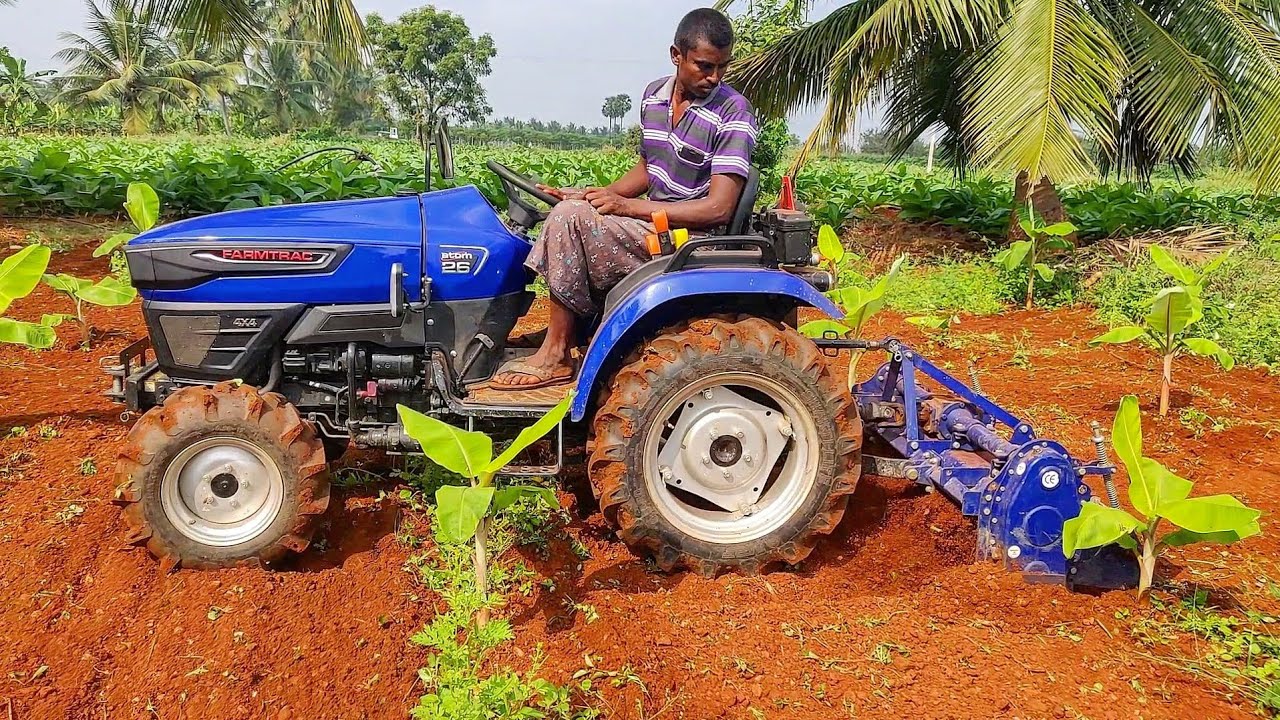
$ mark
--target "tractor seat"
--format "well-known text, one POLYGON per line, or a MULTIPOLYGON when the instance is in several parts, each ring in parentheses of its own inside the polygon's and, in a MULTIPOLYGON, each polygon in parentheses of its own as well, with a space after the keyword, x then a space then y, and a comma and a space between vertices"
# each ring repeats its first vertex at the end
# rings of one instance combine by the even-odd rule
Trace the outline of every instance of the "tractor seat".
MULTIPOLYGON (((708 250, 699 249, 691 256, 684 267, 690 269, 713 267, 758 266, 760 262, 760 251, 755 249, 742 250, 738 249, 708 250)), ((747 234, 751 228, 751 220, 760 185, 760 173, 756 167, 752 166, 731 220, 722 232, 712 233, 731 236, 747 234)), ((608 292, 605 298, 603 311, 606 315, 624 298, 638 286, 666 269, 672 257, 664 256, 653 259, 634 270, 608 292)))

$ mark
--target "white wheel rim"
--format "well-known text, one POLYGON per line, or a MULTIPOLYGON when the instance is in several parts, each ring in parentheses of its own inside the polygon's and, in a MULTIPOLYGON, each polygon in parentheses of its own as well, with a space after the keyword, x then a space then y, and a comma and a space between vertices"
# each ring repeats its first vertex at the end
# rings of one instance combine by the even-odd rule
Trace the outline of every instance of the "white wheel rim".
POLYGON ((278 465, 263 449, 251 442, 238 437, 218 436, 203 439, 192 444, 176 455, 166 468, 161 485, 161 505, 166 518, 184 536, 207 546, 226 547, 241 544, 256 538, 272 525, 279 514, 284 500, 284 483, 278 465))
POLYGON ((648 493, 664 518, 683 533, 700 540, 718 544, 745 543, 768 535, 787 523, 802 508, 816 484, 819 452, 816 422, 793 392, 767 377, 748 373, 729 372, 710 375, 677 392, 661 406, 654 422, 645 433, 641 468, 648 493), (775 429, 789 426, 789 433, 775 429))

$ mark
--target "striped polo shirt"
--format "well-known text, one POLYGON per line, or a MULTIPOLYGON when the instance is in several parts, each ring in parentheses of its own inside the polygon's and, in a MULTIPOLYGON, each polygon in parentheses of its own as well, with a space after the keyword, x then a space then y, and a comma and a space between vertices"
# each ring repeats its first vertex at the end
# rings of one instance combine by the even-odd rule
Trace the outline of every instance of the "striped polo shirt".
POLYGON ((692 102, 676 126, 672 127, 672 103, 675 75, 652 82, 646 89, 640 107, 643 136, 640 153, 646 164, 649 182, 649 199, 657 201, 679 201, 699 198, 708 194, 713 174, 748 176, 751 157, 758 133, 756 120, 750 103, 739 93, 722 82, 706 98, 692 102))

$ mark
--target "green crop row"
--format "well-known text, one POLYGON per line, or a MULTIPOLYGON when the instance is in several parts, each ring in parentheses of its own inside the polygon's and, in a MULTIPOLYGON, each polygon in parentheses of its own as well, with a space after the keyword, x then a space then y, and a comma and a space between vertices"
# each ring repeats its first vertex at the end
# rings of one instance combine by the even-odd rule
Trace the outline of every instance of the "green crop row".
MULTIPOLYGON (((0 140, 0 211, 18 214, 79 214, 120 212, 129 182, 146 182, 156 189, 168 214, 183 216, 261 205, 384 196, 403 190, 423 190, 423 154, 413 143, 388 141, 360 142, 358 147, 376 159, 376 165, 339 153, 319 155, 284 169, 278 169, 299 155, 331 145, 323 142, 222 139, 129 139, 43 137, 0 140)), ((458 147, 455 157, 457 177, 453 184, 475 184, 494 202, 506 205, 498 179, 483 166, 492 158, 555 185, 595 185, 609 182, 634 164, 634 157, 622 152, 532 150, 525 148, 458 147)))
MULTIPOLYGON (((899 208, 898 217, 911 221, 939 222, 990 237, 1004 237, 1010 225, 1013 191, 1010 181, 979 175, 957 180, 945 175, 927 175, 921 169, 902 165, 869 169, 865 163, 835 161, 810 164, 796 179, 797 194, 810 203, 810 212, 821 222, 836 226, 886 207, 899 208)), ((1103 183, 1062 186, 1059 191, 1064 205, 1081 238, 1090 240, 1193 225, 1231 225, 1280 219, 1280 196, 1256 196, 1243 190, 1207 190, 1194 185, 1165 183, 1148 188, 1126 183, 1103 183)))
MULTIPOLYGON (((249 206, 391 195, 400 190, 422 190, 423 151, 410 141, 351 141, 376 159, 377 166, 340 155, 323 155, 280 170, 290 159, 330 144, 316 141, 206 137, 141 139, 34 136, 0 139, 0 213, 49 215, 119 213, 130 181, 147 182, 157 190, 168 213, 187 216, 249 206)), ((943 223, 991 237, 1002 236, 1009 224, 1013 193, 1009 181, 979 175, 957 180, 944 173, 926 174, 922 168, 851 160, 819 160, 808 164, 796 179, 796 193, 820 222, 837 226, 887 207, 897 208, 903 219, 943 223)), ((1244 190, 1212 190, 1166 182, 1147 189, 1127 184, 1064 185, 1060 190, 1068 212, 1085 240, 1195 224, 1264 223, 1280 219, 1280 197, 1256 197, 1244 190)), ((474 184, 499 207, 506 206, 499 181, 484 166, 492 158, 554 186, 604 185, 624 173, 636 160, 628 151, 461 146, 456 153, 457 184, 474 184)))

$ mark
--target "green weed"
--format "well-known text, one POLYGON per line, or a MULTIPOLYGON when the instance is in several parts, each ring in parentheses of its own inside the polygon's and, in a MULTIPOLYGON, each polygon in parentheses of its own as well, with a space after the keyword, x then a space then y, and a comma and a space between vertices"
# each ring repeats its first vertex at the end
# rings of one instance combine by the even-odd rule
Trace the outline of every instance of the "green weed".
POLYGON ((1251 702, 1261 711, 1270 715, 1280 714, 1280 640, 1275 631, 1278 618, 1246 606, 1234 611, 1228 611, 1210 604, 1208 590, 1196 589, 1189 596, 1166 599, 1153 598, 1154 615, 1134 621, 1129 630, 1142 644, 1153 649, 1151 653, 1143 653, 1143 657, 1222 685, 1232 695, 1251 702), (1197 639, 1195 656, 1188 654, 1178 639, 1187 634, 1197 639), (1169 650, 1153 652, 1161 646, 1169 650))
MULTIPOLYGON (((444 599, 446 608, 410 640, 434 652, 419 673, 424 692, 410 714, 419 720, 469 720, 543 718, 578 720, 597 717, 599 712, 584 705, 583 698, 596 697, 589 679, 580 679, 573 685, 557 685, 537 676, 542 663, 541 649, 534 650, 530 668, 521 674, 507 668, 487 672, 486 660, 495 648, 515 638, 509 623, 504 619, 491 619, 481 627, 471 620, 481 609, 490 610, 503 606, 505 593, 532 594, 537 575, 523 562, 502 563, 503 555, 520 541, 522 525, 534 520, 521 521, 523 499, 491 520, 489 530, 488 592, 483 595, 477 591, 473 549, 463 544, 437 542, 411 555, 405 567, 444 599)), ((439 487, 445 479, 443 470, 418 459, 399 475, 415 488, 439 487)), ((407 488, 408 501, 423 513, 434 515, 435 507, 427 501, 435 495, 407 488)), ((410 547, 425 546, 421 539, 412 536, 419 526, 407 521, 400 526, 410 547)), ((599 614, 589 605, 572 605, 591 623, 599 614)))

